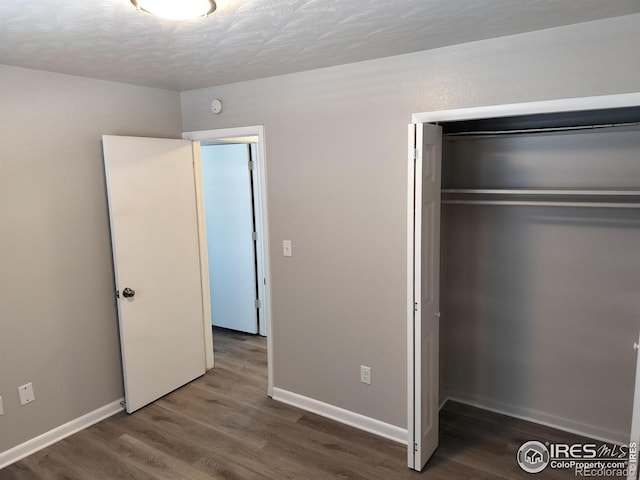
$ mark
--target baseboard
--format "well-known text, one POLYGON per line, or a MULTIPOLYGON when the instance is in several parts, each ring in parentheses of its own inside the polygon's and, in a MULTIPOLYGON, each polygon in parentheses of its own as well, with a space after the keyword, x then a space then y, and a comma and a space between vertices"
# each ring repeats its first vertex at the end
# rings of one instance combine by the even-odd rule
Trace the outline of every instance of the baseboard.
POLYGON ((105 419, 123 410, 121 403, 124 399, 120 399, 97 409, 21 444, 6 451, 0 453, 0 469, 1 469, 26 457, 73 434, 105 419))
POLYGON ((493 401, 485 398, 465 395, 457 392, 449 395, 441 407, 449 400, 503 415, 534 423, 600 441, 621 445, 629 443, 629 435, 619 432, 601 428, 564 418, 547 414, 542 412, 493 401))
POLYGON ((273 388, 273 399, 281 402, 319 415, 356 428, 391 440, 401 444, 407 445, 408 434, 407 429, 399 427, 329 404, 285 390, 278 388, 273 388))

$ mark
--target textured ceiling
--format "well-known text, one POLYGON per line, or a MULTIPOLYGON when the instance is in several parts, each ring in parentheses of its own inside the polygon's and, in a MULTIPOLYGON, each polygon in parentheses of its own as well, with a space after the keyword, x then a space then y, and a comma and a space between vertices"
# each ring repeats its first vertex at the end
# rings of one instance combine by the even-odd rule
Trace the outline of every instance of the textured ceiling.
POLYGON ((217 12, 207 18, 184 22, 164 20, 136 11, 128 0, 0 0, 0 64, 5 64, 176 90, 185 90, 383 57, 472 41, 640 12, 640 0, 246 0, 219 0, 217 12))

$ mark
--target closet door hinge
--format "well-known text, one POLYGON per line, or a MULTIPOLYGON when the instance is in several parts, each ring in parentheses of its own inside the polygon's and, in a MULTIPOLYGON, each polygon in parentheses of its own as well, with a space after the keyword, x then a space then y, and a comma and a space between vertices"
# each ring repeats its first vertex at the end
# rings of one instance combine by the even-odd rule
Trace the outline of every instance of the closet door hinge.
POLYGON ((255 232, 252 232, 252 239, 253 241, 257 241, 257 232, 253 231, 255 232))
POLYGON ((417 453, 418 451, 418 445, 415 441, 414 443, 414 453, 417 453))
POLYGON ((414 302, 414 306, 413 308, 414 312, 418 312, 418 303, 416 302, 414 302))
POLYGON ((413 151, 413 160, 416 161, 417 159, 417 148, 414 148, 413 151))
POLYGON ((261 303, 260 299, 256 299, 255 302, 255 308, 257 309, 261 308, 261 303))
POLYGON ((248 169, 251 171, 255 170, 254 169, 254 161, 250 160, 248 162, 248 169))

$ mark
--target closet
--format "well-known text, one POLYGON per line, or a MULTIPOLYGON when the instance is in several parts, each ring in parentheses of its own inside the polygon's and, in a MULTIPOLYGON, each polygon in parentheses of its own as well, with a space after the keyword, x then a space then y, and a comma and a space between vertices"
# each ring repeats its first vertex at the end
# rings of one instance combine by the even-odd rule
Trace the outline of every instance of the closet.
POLYGON ((636 356, 633 346, 640 329, 640 107, 626 107, 600 110, 461 121, 439 122, 443 129, 442 162, 440 297, 440 399, 449 398, 611 441, 628 442, 633 403, 636 356))

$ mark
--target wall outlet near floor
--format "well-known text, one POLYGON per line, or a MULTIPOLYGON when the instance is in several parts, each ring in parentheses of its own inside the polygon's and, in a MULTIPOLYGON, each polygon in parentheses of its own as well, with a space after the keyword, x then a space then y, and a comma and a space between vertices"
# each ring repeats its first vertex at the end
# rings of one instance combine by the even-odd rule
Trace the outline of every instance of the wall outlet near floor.
POLYGON ((360 379, 361 383, 367 384, 371 384, 371 369, 370 367, 361 365, 360 370, 360 375, 361 373, 360 379))
POLYGON ((23 405, 33 402, 35 399, 32 382, 28 384, 18 387, 19 396, 21 405, 23 405))

